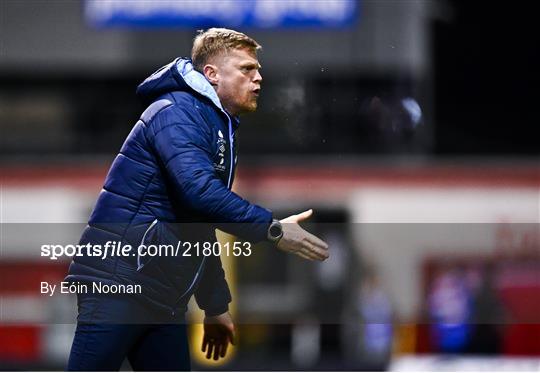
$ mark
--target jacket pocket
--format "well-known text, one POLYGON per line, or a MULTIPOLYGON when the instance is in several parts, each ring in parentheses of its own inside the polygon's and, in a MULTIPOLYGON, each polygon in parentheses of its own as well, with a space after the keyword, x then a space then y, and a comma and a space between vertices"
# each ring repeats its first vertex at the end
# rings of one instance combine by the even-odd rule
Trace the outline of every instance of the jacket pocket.
MULTIPOLYGON (((156 219, 145 230, 139 245, 148 248, 151 244, 160 247, 173 247, 173 251, 165 250, 160 254, 159 248, 156 255, 144 255, 144 249, 137 252, 137 270, 140 282, 147 284, 147 288, 152 288, 157 297, 166 304, 172 306, 186 299, 195 289, 204 269, 204 258, 197 256, 184 256, 179 237, 180 231, 175 225, 156 219), (180 247, 177 253, 176 247, 180 247)), ((194 232, 189 232, 188 236, 194 232)))

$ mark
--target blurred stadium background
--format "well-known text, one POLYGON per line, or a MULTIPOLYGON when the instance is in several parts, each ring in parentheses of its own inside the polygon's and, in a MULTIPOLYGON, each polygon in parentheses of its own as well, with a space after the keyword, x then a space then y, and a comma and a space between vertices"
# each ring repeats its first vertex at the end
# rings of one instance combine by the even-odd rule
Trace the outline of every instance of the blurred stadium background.
POLYGON ((144 107, 135 97, 135 86, 154 70, 179 55, 188 55, 196 29, 223 25, 246 32, 262 44, 263 88, 258 112, 243 118, 240 133, 240 162, 235 190, 250 200, 272 208, 279 217, 311 207, 317 212, 309 226, 331 244, 331 259, 323 264, 306 263, 261 245, 250 258, 225 259, 235 299, 233 311, 239 322, 240 343, 226 362, 216 367, 198 356, 201 317, 193 311, 192 346, 195 369, 256 370, 540 370, 540 148, 537 133, 540 42, 535 15, 525 4, 504 2, 324 0, 310 1, 126 1, 112 0, 56 1, 0 0, 0 168, 1 179, 0 324, 0 369, 63 370, 73 334, 76 307, 74 297, 39 295, 39 281, 63 279, 69 260, 47 261, 39 257, 39 246, 47 240, 75 242, 98 194, 108 166, 144 107))

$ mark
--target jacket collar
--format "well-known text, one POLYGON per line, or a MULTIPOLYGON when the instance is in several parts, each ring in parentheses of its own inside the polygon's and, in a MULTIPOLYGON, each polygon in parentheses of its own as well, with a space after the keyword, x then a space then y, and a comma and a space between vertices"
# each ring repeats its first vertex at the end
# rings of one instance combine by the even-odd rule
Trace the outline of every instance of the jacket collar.
POLYGON ((215 90, 212 86, 206 79, 203 74, 195 70, 192 64, 191 60, 187 59, 178 58, 176 61, 176 67, 178 72, 186 84, 195 91, 211 100, 220 110, 225 112, 215 90))

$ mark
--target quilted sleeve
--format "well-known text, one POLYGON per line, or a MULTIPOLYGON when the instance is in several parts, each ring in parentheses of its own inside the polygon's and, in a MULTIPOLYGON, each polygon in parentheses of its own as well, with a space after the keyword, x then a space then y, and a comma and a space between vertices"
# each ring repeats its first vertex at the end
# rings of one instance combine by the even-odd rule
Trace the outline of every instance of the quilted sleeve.
POLYGON ((157 155, 163 164, 168 175, 174 186, 174 194, 181 204, 186 205, 207 217, 209 222, 216 224, 222 230, 248 240, 255 242, 265 240, 268 227, 272 219, 271 211, 251 203, 230 190, 216 174, 211 159, 211 132, 201 116, 174 106, 164 110, 153 118, 154 122, 151 127, 151 142, 157 155))

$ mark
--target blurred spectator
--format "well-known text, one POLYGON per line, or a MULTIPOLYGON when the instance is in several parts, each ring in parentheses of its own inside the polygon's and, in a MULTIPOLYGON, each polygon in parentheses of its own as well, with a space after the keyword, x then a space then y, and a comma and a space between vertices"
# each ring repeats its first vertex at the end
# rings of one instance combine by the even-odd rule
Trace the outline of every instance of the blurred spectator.
POLYGON ((367 268, 361 285, 357 307, 362 321, 362 348, 363 362, 369 370, 382 370, 386 369, 392 350, 393 334, 393 308, 389 297, 381 285, 378 276, 372 268, 367 268))
POLYGON ((442 270, 436 275, 428 294, 428 303, 430 319, 432 323, 430 326, 430 332, 432 344, 436 351, 442 353, 462 353, 467 349, 471 334, 472 294, 461 272, 452 268, 448 268, 442 270))

